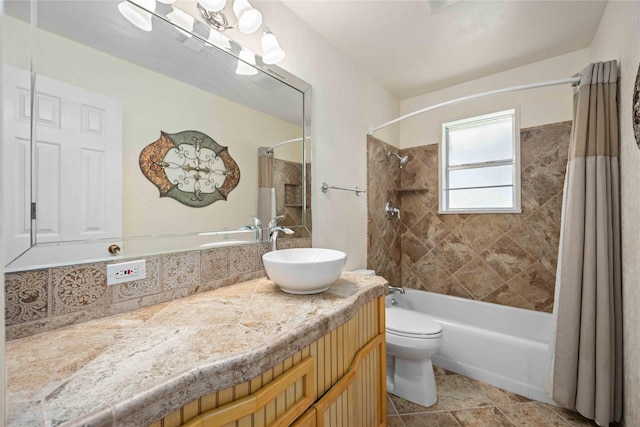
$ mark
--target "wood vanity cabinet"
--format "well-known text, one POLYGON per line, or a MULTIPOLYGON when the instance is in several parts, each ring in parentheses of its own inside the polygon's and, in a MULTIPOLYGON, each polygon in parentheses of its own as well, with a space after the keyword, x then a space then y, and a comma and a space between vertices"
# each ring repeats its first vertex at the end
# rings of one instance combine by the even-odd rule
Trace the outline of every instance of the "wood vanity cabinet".
POLYGON ((384 297, 379 297, 358 308, 354 317, 252 380, 200 398, 175 411, 154 423, 150 427, 260 427, 265 426, 326 427, 369 427, 386 425, 387 412, 386 403, 384 297))

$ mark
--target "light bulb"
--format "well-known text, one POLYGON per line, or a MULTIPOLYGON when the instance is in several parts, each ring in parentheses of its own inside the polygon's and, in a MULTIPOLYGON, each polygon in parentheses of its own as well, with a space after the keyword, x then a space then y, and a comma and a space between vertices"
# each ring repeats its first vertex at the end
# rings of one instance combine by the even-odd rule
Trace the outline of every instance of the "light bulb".
POLYGON ((223 49, 231 50, 230 39, 225 36, 219 32, 211 28, 207 41, 213 45, 223 49))
POLYGON ((257 69, 249 64, 255 65, 255 55, 251 52, 243 48, 239 53, 238 66, 237 64, 236 74, 241 75, 254 75, 258 73, 257 69))
POLYGON ((264 33, 261 40, 263 55, 263 62, 266 64, 275 64, 281 61, 285 57, 285 53, 279 45, 277 40, 275 36, 267 29, 264 33))
POLYGON ((189 32, 193 30, 194 22, 194 17, 181 10, 174 7, 172 12, 167 14, 167 18, 175 25, 177 29, 187 37, 191 37, 191 33, 189 32))
POLYGON ((119 12, 130 22, 142 30, 147 31, 151 31, 152 27, 152 21, 151 12, 155 11, 156 4, 155 0, 137 0, 135 3, 140 6, 137 6, 127 1, 121 2, 118 6, 119 12))
POLYGON ((198 3, 205 9, 211 12, 218 12, 225 8, 226 2, 226 0, 198 0, 198 3))
POLYGON ((262 14, 257 9, 253 8, 247 0, 234 0, 233 10, 238 20, 238 29, 245 34, 250 34, 256 31, 262 23, 262 14))

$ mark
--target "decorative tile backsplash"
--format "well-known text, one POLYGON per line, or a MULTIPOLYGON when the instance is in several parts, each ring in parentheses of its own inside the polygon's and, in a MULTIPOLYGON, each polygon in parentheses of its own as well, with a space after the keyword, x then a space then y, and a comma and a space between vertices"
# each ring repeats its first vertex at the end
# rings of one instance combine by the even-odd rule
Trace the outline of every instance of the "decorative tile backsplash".
POLYGON ((61 314, 83 310, 98 306, 102 306, 109 305, 112 301, 111 293, 106 285, 106 269, 102 263, 94 263, 77 266, 69 266, 52 269, 51 276, 51 310, 53 315, 61 314))
POLYGON ((5 275, 5 298, 6 312, 5 316, 7 325, 23 322, 34 321, 39 320, 48 316, 48 283, 50 274, 48 270, 33 270, 19 274, 5 275))
MULTIPOLYGON (((173 253, 145 258, 147 275, 145 279, 110 286, 106 286, 106 265, 115 262, 103 262, 10 273, 5 274, 5 319, 7 340, 15 339, 74 324, 168 301, 196 293, 202 292, 265 276, 261 256, 270 250, 268 242, 249 245, 173 253)), ((279 249, 311 246, 311 237, 281 239, 278 244, 279 249)))
POLYGON ((368 140, 368 190, 374 195, 369 197, 369 241, 368 266, 386 276, 391 284, 551 313, 553 306, 563 187, 571 122, 563 122, 521 130, 521 150, 522 214, 508 214, 438 215, 438 144, 402 149, 401 156, 409 155, 410 160, 400 172, 385 164, 386 152, 394 148, 374 138, 368 140), (391 184, 405 191, 398 192, 402 220, 386 221, 396 223, 395 228, 385 223, 382 198, 391 196, 391 184))

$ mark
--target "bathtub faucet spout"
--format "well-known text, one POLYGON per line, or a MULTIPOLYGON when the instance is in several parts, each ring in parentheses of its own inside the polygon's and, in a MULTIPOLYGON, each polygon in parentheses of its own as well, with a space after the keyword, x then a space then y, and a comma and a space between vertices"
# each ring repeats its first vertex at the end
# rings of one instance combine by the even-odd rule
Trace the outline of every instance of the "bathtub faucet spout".
POLYGON ((404 288, 400 287, 393 286, 389 286, 388 289, 389 294, 397 292, 401 294, 405 294, 405 292, 404 288))

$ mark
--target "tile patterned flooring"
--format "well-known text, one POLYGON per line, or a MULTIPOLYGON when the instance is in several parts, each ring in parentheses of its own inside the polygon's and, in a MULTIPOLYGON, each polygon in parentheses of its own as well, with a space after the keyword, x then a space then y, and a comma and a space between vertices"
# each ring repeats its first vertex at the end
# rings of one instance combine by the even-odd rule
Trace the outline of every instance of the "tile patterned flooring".
POLYGON ((540 427, 552 427, 597 426, 592 421, 585 419, 578 414, 567 410, 531 400, 526 398, 467 377, 436 368, 436 380, 438 391, 438 402, 430 407, 421 406, 392 395, 388 395, 388 427, 540 427))

